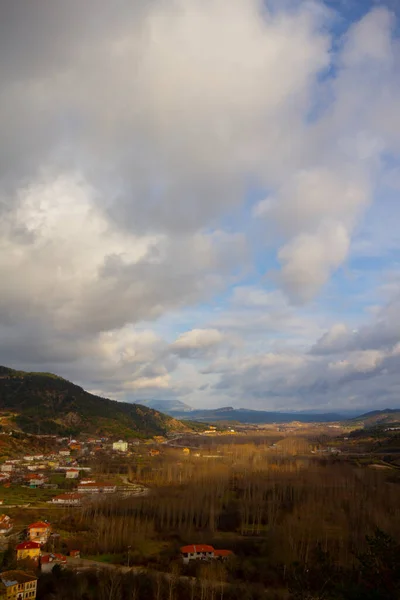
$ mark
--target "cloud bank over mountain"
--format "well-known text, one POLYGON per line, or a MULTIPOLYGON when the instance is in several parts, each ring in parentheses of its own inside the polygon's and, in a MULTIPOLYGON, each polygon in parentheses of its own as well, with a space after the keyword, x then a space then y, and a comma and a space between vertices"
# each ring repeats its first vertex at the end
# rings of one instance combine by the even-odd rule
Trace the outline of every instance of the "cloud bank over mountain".
POLYGON ((400 246, 396 224, 400 216, 397 198, 400 187, 400 73, 399 18, 393 3, 365 3, 362 14, 352 2, 335 7, 321 1, 201 0, 105 1, 23 1, 0 6, 0 284, 0 362, 10 366, 53 371, 76 380, 90 390, 117 398, 178 397, 192 405, 243 405, 264 408, 289 408, 398 405, 400 332, 398 263, 400 246))

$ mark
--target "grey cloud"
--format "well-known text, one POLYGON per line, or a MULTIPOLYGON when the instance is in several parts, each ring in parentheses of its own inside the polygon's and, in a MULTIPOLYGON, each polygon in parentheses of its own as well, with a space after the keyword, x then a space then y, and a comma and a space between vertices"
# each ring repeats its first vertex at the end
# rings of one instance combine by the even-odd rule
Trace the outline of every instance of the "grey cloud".
POLYGON ((223 344, 227 344, 228 340, 216 329, 195 329, 182 333, 170 346, 170 351, 182 358, 188 358, 192 359, 199 358, 205 358, 211 355, 215 354, 216 350, 223 344))
POLYGON ((400 296, 396 295, 392 301, 381 309, 376 316, 374 322, 363 326, 356 330, 352 331, 342 324, 338 324, 332 327, 330 331, 323 334, 323 335, 310 350, 311 354, 320 355, 327 355, 342 352, 373 349, 388 349, 400 342, 400 296))

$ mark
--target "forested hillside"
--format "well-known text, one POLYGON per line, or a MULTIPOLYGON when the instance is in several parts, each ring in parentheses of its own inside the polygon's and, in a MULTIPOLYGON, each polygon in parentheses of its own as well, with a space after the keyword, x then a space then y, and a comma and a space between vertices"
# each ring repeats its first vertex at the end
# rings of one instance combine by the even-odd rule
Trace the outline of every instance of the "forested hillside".
POLYGON ((24 431, 32 433, 55 433, 64 434, 91 433, 129 437, 145 437, 164 434, 171 431, 184 431, 188 427, 179 421, 155 410, 140 405, 118 402, 93 395, 87 392, 80 387, 54 374, 17 371, 6 367, 0 367, 0 412, 9 413, 9 420, 24 431))

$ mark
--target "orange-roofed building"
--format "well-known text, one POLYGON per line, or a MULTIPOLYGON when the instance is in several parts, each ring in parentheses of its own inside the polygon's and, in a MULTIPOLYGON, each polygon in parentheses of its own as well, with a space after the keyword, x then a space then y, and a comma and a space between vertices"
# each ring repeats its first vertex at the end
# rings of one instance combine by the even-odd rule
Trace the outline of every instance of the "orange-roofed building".
POLYGON ((32 524, 28 526, 28 533, 30 541, 38 542, 41 544, 45 544, 48 540, 51 533, 51 526, 48 522, 40 521, 32 524))
POLYGON ((79 506, 81 503, 83 496, 82 494, 76 493, 66 493, 57 496, 52 499, 51 502, 55 504, 59 504, 67 506, 79 506))
POLYGON ((31 541, 21 543, 16 546, 17 560, 21 560, 30 559, 38 562, 40 555, 41 551, 41 547, 40 543, 31 541))
POLYGON ((7 515, 4 514, 0 515, 0 535, 3 535, 8 533, 12 530, 13 526, 13 522, 11 518, 7 515))
POLYGON ((215 549, 214 552, 214 558, 217 559, 224 561, 233 556, 233 552, 229 550, 223 549, 215 549))
POLYGON ((42 572, 51 572, 53 568, 56 564, 60 566, 66 566, 67 562, 66 556, 57 553, 53 554, 54 553, 48 553, 50 554, 43 555, 40 560, 40 567, 42 572))
POLYGON ((184 564, 188 564, 192 560, 209 560, 214 558, 214 549, 212 546, 203 544, 198 544, 194 545, 188 545, 180 548, 184 564))

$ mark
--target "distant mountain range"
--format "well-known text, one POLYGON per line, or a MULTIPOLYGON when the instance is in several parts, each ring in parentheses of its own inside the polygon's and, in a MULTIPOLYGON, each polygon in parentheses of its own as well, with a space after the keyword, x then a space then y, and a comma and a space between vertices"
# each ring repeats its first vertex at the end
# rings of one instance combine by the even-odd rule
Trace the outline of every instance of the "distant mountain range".
POLYGON ((232 407, 223 407, 215 409, 193 409, 188 405, 176 400, 148 400, 140 402, 152 408, 154 408, 179 419, 207 422, 224 421, 234 422, 244 424, 288 423, 293 421, 304 422, 334 422, 347 420, 359 414, 360 411, 346 411, 323 413, 312 411, 287 412, 273 411, 254 410, 242 408, 236 409, 232 407))
POLYGON ((31 373, 0 366, 0 414, 3 423, 29 433, 71 435, 83 433, 120 437, 127 439, 135 437, 151 437, 155 435, 163 435, 169 432, 188 431, 188 426, 172 417, 151 408, 134 404, 114 401, 90 394, 78 386, 58 376, 47 373, 31 373))

